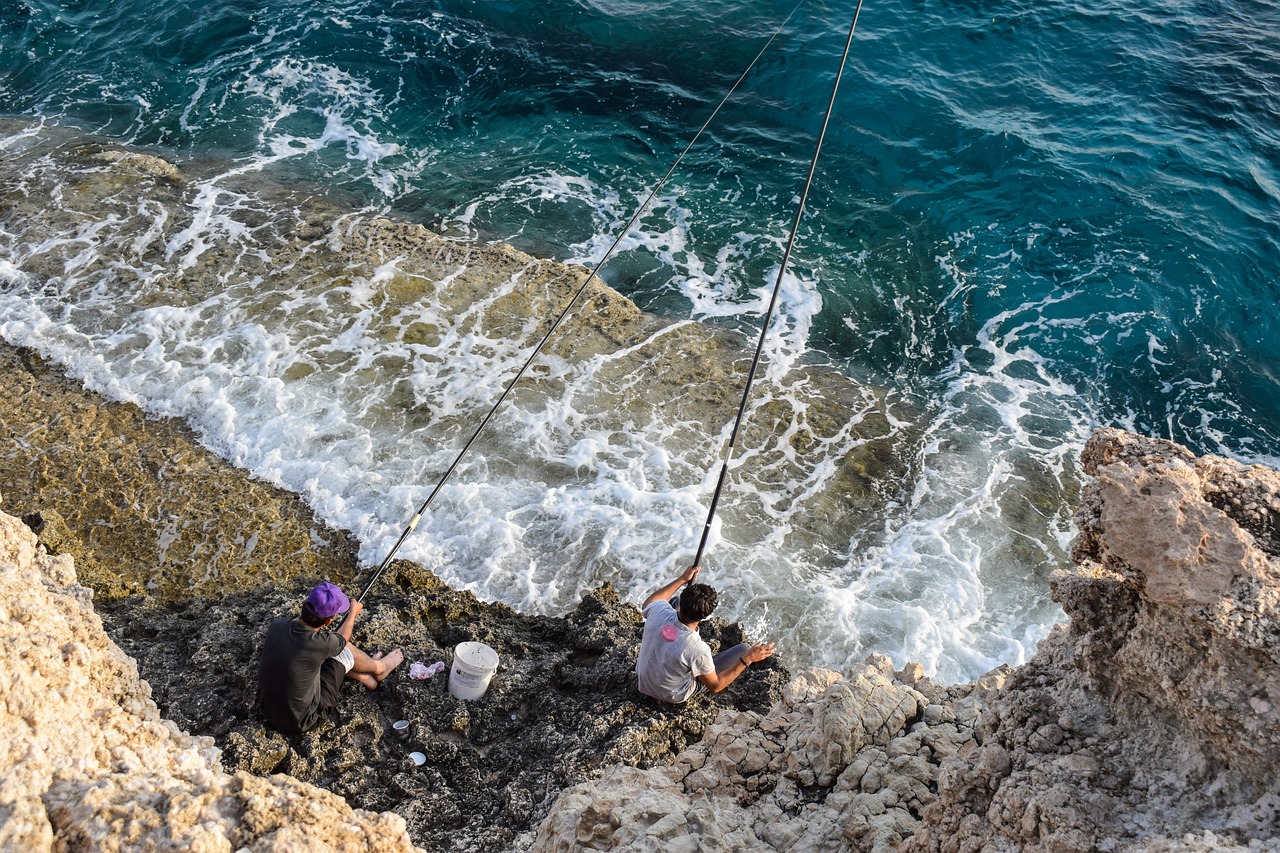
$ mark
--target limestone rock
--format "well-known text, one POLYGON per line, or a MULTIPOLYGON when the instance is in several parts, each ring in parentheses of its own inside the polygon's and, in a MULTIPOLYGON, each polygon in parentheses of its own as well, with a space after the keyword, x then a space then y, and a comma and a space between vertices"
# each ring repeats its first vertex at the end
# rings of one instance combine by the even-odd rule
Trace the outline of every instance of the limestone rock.
POLYGON ((700 742, 680 753, 672 767, 614 770, 562 793, 530 848, 538 853, 578 849, 752 851, 813 850, 894 850, 916 830, 918 813, 933 800, 939 760, 972 742, 971 726, 956 726, 954 714, 934 714, 935 725, 921 718, 929 700, 906 684, 893 680, 893 672, 870 664, 846 676, 814 668, 798 674, 782 691, 782 699, 765 714, 723 712, 700 742))
POLYGON ((338 796, 280 775, 266 779, 225 773, 211 738, 189 736, 162 718, 136 666, 108 637, 92 607, 91 591, 77 584, 71 556, 50 556, 21 520, 0 512, 0 652, 0 684, 4 685, 0 714, 0 816, 0 850, 253 850, 320 849, 413 851, 402 817, 353 810, 338 796))
POLYGON ((983 747, 948 760, 940 773, 938 797, 906 850, 1133 850, 1280 849, 1280 720, 1274 706, 1280 691, 1280 577, 1273 523, 1280 504, 1280 474, 1214 457, 1197 458, 1178 444, 1101 429, 1086 445, 1082 463, 1094 480, 1086 485, 1076 517, 1080 533, 1073 550, 1075 569, 1056 572, 1050 582, 1071 623, 1058 628, 993 697, 977 728, 983 747))

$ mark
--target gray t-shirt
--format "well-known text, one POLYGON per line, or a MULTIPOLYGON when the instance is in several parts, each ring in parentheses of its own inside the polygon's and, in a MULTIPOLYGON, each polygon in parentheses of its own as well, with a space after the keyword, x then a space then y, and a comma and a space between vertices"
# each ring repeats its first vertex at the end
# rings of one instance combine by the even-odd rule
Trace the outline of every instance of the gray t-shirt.
POLYGON ((666 600, 656 600, 644 609, 645 624, 637 665, 638 685, 641 693, 668 702, 679 703, 687 700, 697 686, 696 677, 716 672, 710 647, 700 638, 698 633, 679 621, 677 613, 666 600))

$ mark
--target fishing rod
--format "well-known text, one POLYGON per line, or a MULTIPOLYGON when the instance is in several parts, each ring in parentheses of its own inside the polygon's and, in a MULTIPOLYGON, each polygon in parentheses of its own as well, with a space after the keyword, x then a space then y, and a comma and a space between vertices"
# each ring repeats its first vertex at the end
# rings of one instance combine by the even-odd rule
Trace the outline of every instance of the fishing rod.
POLYGON ((361 602, 387 569, 395 555, 416 527, 422 517, 478 437, 553 334, 572 309, 588 286, 624 239, 700 137, 804 2, 800 0, 766 42, 751 62, 734 83, 660 180, 656 184, 603 256, 565 306, 541 340, 533 349, 427 497, 415 513, 374 574, 355 600, 361 602))
POLYGON ((753 359, 748 374, 732 431, 725 449, 722 463, 706 520, 692 565, 700 566, 742 421, 763 350, 770 323, 777 305, 782 284, 797 235, 807 198, 815 173, 842 76, 849 54, 863 0, 858 0, 826 110, 801 196, 798 203, 789 238, 786 245, 753 359))

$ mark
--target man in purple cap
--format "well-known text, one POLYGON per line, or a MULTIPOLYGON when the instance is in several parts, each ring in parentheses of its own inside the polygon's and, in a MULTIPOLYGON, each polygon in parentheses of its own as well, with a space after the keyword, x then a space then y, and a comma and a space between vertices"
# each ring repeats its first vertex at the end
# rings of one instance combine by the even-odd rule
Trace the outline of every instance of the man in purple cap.
POLYGON ((258 699, 267 724, 280 731, 290 733, 303 732, 315 727, 322 719, 325 712, 336 705, 343 679, 352 677, 371 691, 403 661, 403 653, 399 648, 384 656, 370 657, 349 643, 355 620, 364 607, 360 602, 351 602, 338 586, 325 582, 310 590, 297 619, 276 618, 268 628, 261 655, 258 699), (323 631, 344 611, 347 615, 335 632, 323 631))

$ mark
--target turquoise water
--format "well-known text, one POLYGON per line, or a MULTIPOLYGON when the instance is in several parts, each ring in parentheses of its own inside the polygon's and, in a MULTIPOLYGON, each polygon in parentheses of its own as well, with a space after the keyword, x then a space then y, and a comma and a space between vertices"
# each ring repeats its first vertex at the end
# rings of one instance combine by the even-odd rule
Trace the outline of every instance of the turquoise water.
MULTIPOLYGON (((771 356, 833 365, 851 377, 885 387, 920 414, 915 479, 878 529, 784 559, 822 567, 742 581, 735 613, 746 618, 769 601, 761 632, 804 619, 804 653, 837 665, 878 647, 954 679, 1025 658, 1056 617, 1043 580, 1065 558, 1077 477, 1074 458, 1092 427, 1111 424, 1254 462, 1280 463, 1276 301, 1280 270, 1280 5, 1265 2, 977 4, 968 0, 897 0, 865 4, 787 283, 771 356)), ((536 255, 591 264, 793 5, 762 0, 578 2, 409 2, 242 0, 221 3, 15 0, 0 10, 0 113, 63 125, 153 150, 208 181, 236 172, 325 194, 340 206, 418 221, 462 240, 507 241, 536 255)), ((602 277, 647 310, 755 333, 847 31, 852 5, 812 2, 801 7, 602 277)), ((80 371, 87 381, 159 411, 186 415, 224 455, 308 496, 324 515, 360 533, 372 563, 404 522, 397 507, 379 506, 374 485, 354 482, 318 492, 311 480, 342 463, 315 453, 297 471, 246 409, 233 429, 204 421, 161 381, 134 379, 123 362, 80 371)), ((614 572, 637 598, 682 559, 589 566, 557 592, 512 580, 513 564, 557 559, 531 542, 495 557, 479 532, 445 577, 530 610, 562 608, 575 590, 614 572)), ((78 352, 22 318, 48 294, 9 273, 0 333, 70 364, 99 355, 90 333, 78 352)), ((3 263, 19 271, 36 239, 6 222, 3 263)), ((226 224, 239 202, 213 190, 192 199, 226 224)), ((666 530, 630 503, 622 507, 638 538, 666 530)), ((589 514, 589 494, 557 523, 570 527, 589 514)), ((437 538, 470 535, 440 519, 437 538)), ((438 562, 425 541, 410 556, 438 562)), ((216 239, 248 239, 223 226, 216 239)))

